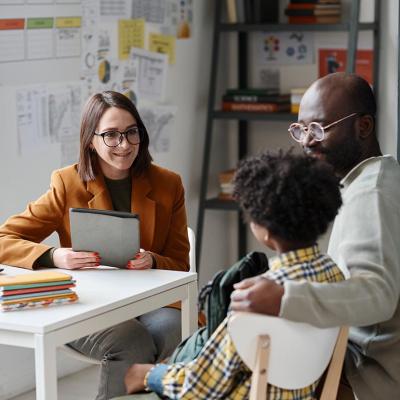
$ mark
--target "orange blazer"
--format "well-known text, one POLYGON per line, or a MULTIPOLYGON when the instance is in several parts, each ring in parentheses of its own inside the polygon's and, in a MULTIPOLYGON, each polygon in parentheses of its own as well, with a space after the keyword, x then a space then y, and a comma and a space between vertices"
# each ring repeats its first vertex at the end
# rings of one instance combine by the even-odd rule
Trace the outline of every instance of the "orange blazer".
MULTIPOLYGON (((58 233, 61 247, 71 247, 69 209, 74 207, 112 210, 112 202, 104 181, 103 175, 99 174, 94 181, 83 182, 77 172, 77 164, 52 172, 50 189, 36 201, 30 203, 22 214, 10 217, 0 228, 0 263, 26 268, 33 269, 35 262, 50 246, 40 243, 55 231, 58 233)), ((168 170, 152 164, 148 170, 141 177, 134 177, 132 181, 131 212, 139 214, 140 218, 140 230, 141 248, 152 252, 156 262, 156 268, 189 271, 189 244, 187 232, 187 221, 184 200, 184 189, 179 175, 168 170)))

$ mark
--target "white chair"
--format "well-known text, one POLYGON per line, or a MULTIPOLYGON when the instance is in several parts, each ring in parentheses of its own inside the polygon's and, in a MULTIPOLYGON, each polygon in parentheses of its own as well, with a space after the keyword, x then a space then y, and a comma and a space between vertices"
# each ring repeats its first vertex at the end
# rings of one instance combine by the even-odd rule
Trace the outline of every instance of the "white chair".
MULTIPOLYGON (((96 365, 100 365, 101 361, 89 357, 77 351, 66 345, 65 345, 60 348, 65 353, 78 360, 96 365)), ((189 227, 187 228, 188 234, 188 238, 190 246, 189 256, 189 260, 190 272, 196 272, 196 267, 195 244, 195 235, 193 230, 189 227)))
POLYGON ((310 385, 322 376, 327 369, 320 400, 331 400, 336 398, 347 343, 348 327, 321 329, 307 324, 290 321, 280 318, 251 313, 238 312, 231 316, 228 323, 228 330, 239 354, 245 364, 253 371, 249 400, 265 400, 267 395, 267 383, 284 389, 298 389, 310 385))

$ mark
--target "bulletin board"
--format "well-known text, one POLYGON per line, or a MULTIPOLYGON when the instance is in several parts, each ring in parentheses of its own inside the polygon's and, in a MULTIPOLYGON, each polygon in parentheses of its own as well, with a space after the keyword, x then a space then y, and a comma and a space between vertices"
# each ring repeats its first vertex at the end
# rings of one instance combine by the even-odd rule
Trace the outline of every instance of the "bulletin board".
POLYGON ((77 162, 79 150, 79 125, 81 109, 87 98, 96 91, 113 90, 126 94, 136 104, 150 135, 150 153, 169 155, 177 107, 165 93, 170 69, 176 64, 176 42, 189 40, 193 34, 193 0, 0 0, 0 113, 2 124, 0 154, 0 184, 3 188, 0 203, 0 221, 3 222, 8 215, 22 211, 28 201, 36 199, 48 186, 51 171, 77 162))

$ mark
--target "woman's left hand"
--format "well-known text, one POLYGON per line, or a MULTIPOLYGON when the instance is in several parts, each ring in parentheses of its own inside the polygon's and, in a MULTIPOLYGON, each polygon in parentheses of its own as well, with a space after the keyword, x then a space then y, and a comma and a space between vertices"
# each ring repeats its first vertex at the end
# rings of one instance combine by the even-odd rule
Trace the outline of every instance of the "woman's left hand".
POLYGON ((129 261, 127 265, 127 269, 139 270, 150 269, 153 267, 153 258, 150 252, 140 249, 140 252, 136 254, 135 259, 129 261))

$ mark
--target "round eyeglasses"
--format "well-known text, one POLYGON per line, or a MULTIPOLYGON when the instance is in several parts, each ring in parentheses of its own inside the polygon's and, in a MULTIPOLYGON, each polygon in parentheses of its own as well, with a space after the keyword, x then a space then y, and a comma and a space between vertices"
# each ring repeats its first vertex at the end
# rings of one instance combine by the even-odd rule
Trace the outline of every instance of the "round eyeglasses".
POLYGON ((140 145, 140 132, 138 127, 135 126, 130 128, 123 132, 120 132, 116 130, 112 130, 98 133, 99 132, 95 132, 94 134, 102 137, 105 145, 109 147, 118 147, 122 142, 124 135, 129 144, 134 145, 140 145))
POLYGON ((320 141, 324 140, 325 136, 325 131, 331 127, 347 119, 361 114, 359 113, 352 113, 338 120, 333 122, 329 125, 323 126, 318 122, 311 122, 307 127, 302 124, 298 123, 292 123, 288 130, 292 138, 298 142, 302 142, 309 134, 315 141, 320 141))

